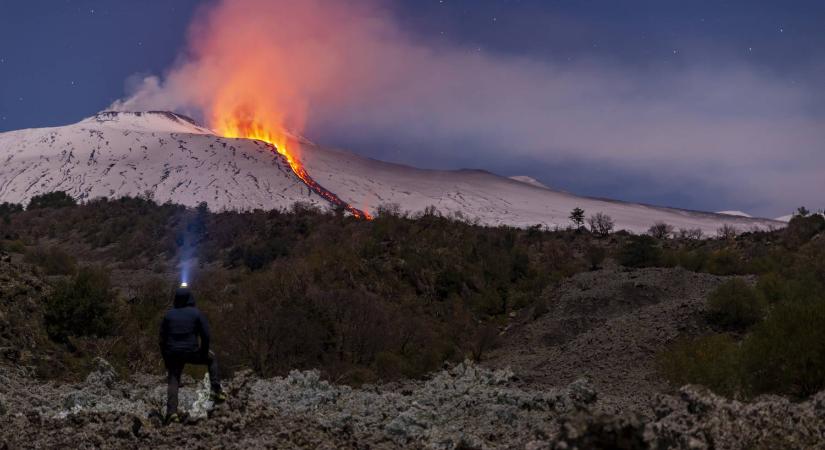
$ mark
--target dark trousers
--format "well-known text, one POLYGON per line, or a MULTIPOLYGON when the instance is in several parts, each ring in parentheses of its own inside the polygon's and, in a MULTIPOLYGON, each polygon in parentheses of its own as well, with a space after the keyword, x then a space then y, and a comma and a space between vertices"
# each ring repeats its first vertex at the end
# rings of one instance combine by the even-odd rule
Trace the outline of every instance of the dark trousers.
POLYGON ((164 360, 167 370, 168 375, 167 398, 167 416, 176 413, 178 408, 178 393, 181 377, 185 364, 203 365, 207 366, 210 379, 211 388, 213 392, 221 392, 221 387, 217 362, 214 355, 211 351, 205 355, 199 352, 191 353, 168 353, 164 355, 164 360))

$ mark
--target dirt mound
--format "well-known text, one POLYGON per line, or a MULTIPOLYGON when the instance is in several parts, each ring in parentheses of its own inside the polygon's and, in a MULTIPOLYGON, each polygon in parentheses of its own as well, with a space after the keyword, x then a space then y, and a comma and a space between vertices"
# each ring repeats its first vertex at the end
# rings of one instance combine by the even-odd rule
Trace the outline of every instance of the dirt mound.
POLYGON ((40 306, 40 300, 48 287, 30 266, 12 263, 12 256, 0 250, 0 364, 31 365, 34 359, 31 349, 39 347, 49 347, 49 342, 41 325, 42 313, 40 306))
POLYGON ((653 268, 633 270, 612 268, 603 270, 578 274, 564 282, 548 301, 548 312, 534 320, 527 318, 525 322, 511 327, 502 338, 502 346, 490 354, 486 364, 492 367, 511 367, 527 385, 535 387, 548 386, 562 386, 580 377, 588 377, 598 390, 622 399, 612 406, 604 405, 611 412, 617 412, 640 403, 649 402, 655 393, 665 391, 668 387, 656 374, 654 356, 677 336, 696 335, 709 331, 704 317, 705 299, 725 278, 678 269, 653 268))

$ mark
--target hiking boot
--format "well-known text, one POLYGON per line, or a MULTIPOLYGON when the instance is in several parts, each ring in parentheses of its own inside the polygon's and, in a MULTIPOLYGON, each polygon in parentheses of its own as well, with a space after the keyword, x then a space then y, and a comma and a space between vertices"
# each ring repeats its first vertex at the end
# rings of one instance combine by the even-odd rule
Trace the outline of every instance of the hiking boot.
POLYGON ((224 403, 227 399, 227 395, 222 391, 213 392, 210 395, 210 400, 214 402, 215 404, 219 404, 224 403))

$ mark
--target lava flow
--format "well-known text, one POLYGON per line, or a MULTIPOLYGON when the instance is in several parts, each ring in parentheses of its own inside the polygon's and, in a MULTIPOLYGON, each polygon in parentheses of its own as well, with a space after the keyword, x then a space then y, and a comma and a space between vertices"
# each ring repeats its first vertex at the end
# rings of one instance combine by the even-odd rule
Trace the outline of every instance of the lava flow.
POLYGON ((343 208, 357 218, 371 220, 372 216, 368 212, 357 209, 339 197, 316 182, 289 149, 289 138, 286 133, 273 131, 254 120, 238 120, 237 115, 217 122, 216 131, 223 136, 231 138, 244 138, 258 140, 271 145, 277 153, 284 156, 292 170, 303 182, 310 189, 334 205, 343 208))

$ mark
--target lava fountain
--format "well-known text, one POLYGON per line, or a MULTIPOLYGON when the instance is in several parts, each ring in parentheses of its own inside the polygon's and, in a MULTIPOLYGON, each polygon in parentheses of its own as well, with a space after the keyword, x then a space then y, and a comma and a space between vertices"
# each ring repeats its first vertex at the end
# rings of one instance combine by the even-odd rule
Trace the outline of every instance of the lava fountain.
POLYGON ((296 142, 290 140, 290 135, 284 131, 284 126, 268 126, 258 119, 252 108, 232 108, 227 115, 219 109, 213 113, 212 126, 214 130, 223 136, 231 138, 242 138, 258 140, 270 145, 273 150, 284 157, 295 174, 310 189, 334 205, 342 208, 357 218, 371 220, 372 216, 368 212, 355 208, 332 192, 323 187, 312 178, 296 155, 295 150, 299 147, 296 142))

